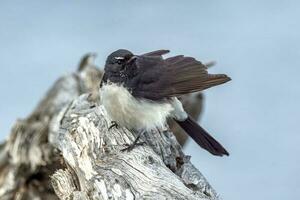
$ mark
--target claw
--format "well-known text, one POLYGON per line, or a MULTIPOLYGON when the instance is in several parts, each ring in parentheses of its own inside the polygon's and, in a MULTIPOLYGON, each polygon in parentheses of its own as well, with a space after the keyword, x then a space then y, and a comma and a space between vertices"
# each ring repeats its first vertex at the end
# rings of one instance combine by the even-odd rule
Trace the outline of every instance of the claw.
POLYGON ((111 121, 111 124, 108 128, 108 130, 110 130, 114 127, 118 129, 119 126, 118 125, 116 121, 111 121))
POLYGON ((129 145, 130 144, 125 144, 125 146, 128 146, 120 151, 124 152, 127 151, 129 152, 135 148, 133 147, 139 146, 141 146, 147 143, 145 142, 140 142, 138 143, 133 143, 129 145))
POLYGON ((139 132, 138 133, 135 139, 132 144, 128 145, 130 144, 126 144, 126 146, 129 146, 121 150, 122 152, 126 151, 130 151, 136 146, 145 144, 145 142, 138 142, 138 141, 141 136, 145 131, 144 130, 139 132))

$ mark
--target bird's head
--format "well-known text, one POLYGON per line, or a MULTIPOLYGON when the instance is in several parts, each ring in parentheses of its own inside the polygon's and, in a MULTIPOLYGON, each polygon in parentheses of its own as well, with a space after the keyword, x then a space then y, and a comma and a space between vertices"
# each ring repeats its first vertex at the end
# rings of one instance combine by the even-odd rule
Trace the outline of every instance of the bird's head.
POLYGON ((114 52, 109 55, 106 61, 105 67, 105 71, 115 72, 119 72, 123 70, 135 57, 132 52, 129 51, 124 49, 120 49, 114 52))

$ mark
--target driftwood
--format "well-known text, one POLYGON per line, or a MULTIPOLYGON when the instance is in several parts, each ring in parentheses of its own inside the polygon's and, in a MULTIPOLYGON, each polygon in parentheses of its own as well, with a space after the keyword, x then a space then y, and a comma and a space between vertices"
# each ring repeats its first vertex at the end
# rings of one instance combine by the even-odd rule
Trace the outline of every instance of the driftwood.
POLYGON ((0 150, 0 199, 58 199, 49 181, 49 176, 53 174, 58 169, 64 166, 63 159, 58 151, 48 141, 48 134, 50 129, 52 129, 51 122, 59 113, 63 108, 82 93, 90 92, 94 93, 98 90, 98 86, 101 78, 101 72, 93 64, 93 59, 94 55, 88 54, 83 58, 78 71, 60 78, 48 92, 30 116, 24 119, 18 120, 13 127, 8 139, 2 146, 0 150))
MULTIPOLYGON (((171 131, 167 129, 163 131, 154 130, 150 133, 146 133, 141 139, 146 144, 138 146, 129 152, 120 151, 132 142, 135 134, 123 128, 114 128, 107 130, 110 123, 104 109, 99 103, 98 87, 102 73, 93 64, 91 59, 94 55, 89 54, 83 58, 77 72, 63 77, 58 80, 30 116, 16 122, 7 141, 0 146, 0 199, 147 199, 218 199, 217 195, 197 169, 192 165, 188 156, 184 155, 179 144, 171 131)), ((193 112, 194 116, 200 115, 201 93, 183 97, 186 108, 193 112)), ((173 127, 178 138, 182 131, 173 127)), ((186 136, 181 139, 182 143, 186 140, 186 136)))

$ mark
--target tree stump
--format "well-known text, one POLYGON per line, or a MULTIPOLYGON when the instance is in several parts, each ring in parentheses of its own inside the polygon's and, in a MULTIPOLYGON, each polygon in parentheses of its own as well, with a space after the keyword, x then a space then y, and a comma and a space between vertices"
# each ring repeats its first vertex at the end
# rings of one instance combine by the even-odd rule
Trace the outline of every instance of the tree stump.
MULTIPOLYGON (((90 199, 203 199, 210 200, 219 198, 216 193, 201 174, 190 161, 190 157, 184 154, 173 133, 169 130, 167 124, 165 130, 154 130, 143 135, 140 139, 146 144, 137 146, 131 151, 120 151, 133 141, 135 134, 123 127, 108 129, 111 122, 99 100, 98 86, 102 74, 88 58, 94 55, 89 54, 83 58, 77 72, 60 78, 49 91, 44 98, 30 116, 15 123, 7 141, 0 146, 0 199, 90 199)), ((202 104, 202 99, 197 95, 190 95, 182 98, 185 106, 192 106, 190 111, 195 111, 194 116, 200 115, 200 109, 196 110, 192 108, 200 108, 198 103, 202 104)), ((177 135, 181 132, 177 129, 177 135)))

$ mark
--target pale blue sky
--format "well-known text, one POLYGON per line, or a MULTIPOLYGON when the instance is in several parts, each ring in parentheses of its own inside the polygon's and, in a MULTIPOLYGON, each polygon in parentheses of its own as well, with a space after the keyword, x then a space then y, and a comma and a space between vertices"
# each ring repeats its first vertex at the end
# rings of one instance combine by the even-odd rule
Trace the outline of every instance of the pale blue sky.
POLYGON ((300 1, 259 1, 217 0, 209 1, 135 1, 88 1, 50 1, 46 2, 36 1, 0 1, 0 89, 1 93, 0 112, 0 138, 4 140, 16 118, 27 116, 47 90, 60 75, 73 72, 82 54, 92 51, 98 53, 97 65, 102 66, 106 57, 111 51, 121 48, 126 48, 138 53, 164 48, 172 50, 172 54, 184 54, 196 57, 203 61, 215 60, 219 63, 210 71, 230 74, 233 81, 225 85, 206 91, 206 105, 201 124, 225 145, 231 153, 230 157, 224 158, 213 157, 198 147, 191 140, 185 151, 192 156, 192 160, 195 164, 225 200, 289 200, 300 199, 299 187, 300 183, 300 128, 299 124, 300 72, 300 1))

